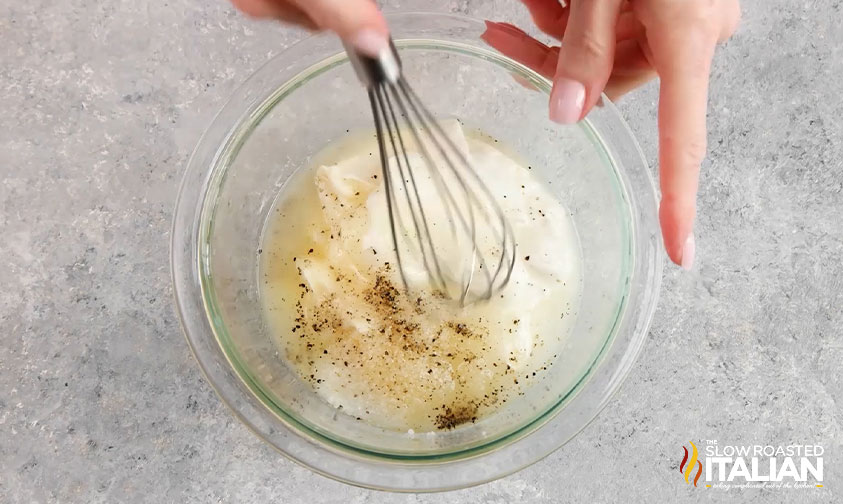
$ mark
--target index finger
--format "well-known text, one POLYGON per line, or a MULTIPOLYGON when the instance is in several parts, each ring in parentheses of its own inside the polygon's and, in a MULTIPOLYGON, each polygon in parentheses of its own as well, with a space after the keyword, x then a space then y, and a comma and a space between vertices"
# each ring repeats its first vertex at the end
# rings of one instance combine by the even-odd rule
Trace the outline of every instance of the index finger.
POLYGON ((659 103, 659 157, 662 200, 659 212, 665 248, 672 261, 688 269, 692 266, 695 250, 693 227, 696 214, 696 200, 700 165, 706 154, 706 117, 710 69, 717 38, 701 27, 690 27, 674 24, 652 31, 648 30, 649 45, 653 53, 654 65, 661 79, 659 103))

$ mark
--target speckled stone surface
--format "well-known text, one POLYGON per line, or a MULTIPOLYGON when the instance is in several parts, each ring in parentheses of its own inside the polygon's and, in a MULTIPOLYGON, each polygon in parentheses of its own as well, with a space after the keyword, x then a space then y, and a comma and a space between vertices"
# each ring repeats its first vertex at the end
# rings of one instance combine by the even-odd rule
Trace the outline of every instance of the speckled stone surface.
MULTIPOLYGON (((243 19, 224 0, 64 0, 0 4, 0 428, 0 502, 284 502, 288 503, 671 502, 840 502, 843 498, 843 230, 843 4, 839 0, 745 1, 743 28, 717 55, 711 91, 709 153, 701 180, 697 266, 690 274, 669 266, 647 347, 621 391, 599 417, 570 443, 536 465, 503 480, 458 492, 422 496, 386 494, 347 486, 313 474, 278 455, 241 425, 215 395, 192 358, 177 322, 169 279, 168 239, 177 186, 189 155, 208 121, 235 87, 267 59, 305 35, 302 31, 243 19), (687 486, 677 472, 683 442, 707 439, 736 444, 821 443, 825 448, 825 488, 809 490, 739 490, 726 493, 687 486)), ((458 12, 530 26, 524 9, 517 0, 406 1, 388 1, 386 8, 458 12)), ((620 105, 652 166, 656 166, 656 84, 628 96, 620 105)))

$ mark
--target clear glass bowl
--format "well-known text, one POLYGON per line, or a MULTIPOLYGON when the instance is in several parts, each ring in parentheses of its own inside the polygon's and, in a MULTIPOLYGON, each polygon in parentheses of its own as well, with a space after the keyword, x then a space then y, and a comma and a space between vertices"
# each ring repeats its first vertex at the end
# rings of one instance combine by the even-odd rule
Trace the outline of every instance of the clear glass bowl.
POLYGON ((284 184, 322 148, 350 131, 373 127, 368 102, 336 38, 324 34, 306 40, 272 59, 241 86, 204 133, 191 159, 180 190, 172 236, 172 271, 178 308, 188 341, 206 376, 223 400, 247 426, 285 455, 323 474, 355 485, 401 491, 434 491, 469 486, 504 476, 537 461, 568 441, 602 409, 626 376, 644 342, 658 296, 663 265, 654 186, 638 146, 615 108, 606 98, 580 125, 564 127, 549 122, 546 112, 550 82, 533 71, 489 49, 480 39, 485 24, 468 18, 435 14, 392 15, 390 24, 404 64, 405 75, 428 106, 440 117, 456 117, 499 140, 518 153, 571 211, 582 249, 583 292, 574 329, 543 383, 528 388, 525 395, 478 422, 435 434, 410 436, 352 420, 320 399, 285 363, 262 314, 258 276, 258 253, 267 216, 284 184))

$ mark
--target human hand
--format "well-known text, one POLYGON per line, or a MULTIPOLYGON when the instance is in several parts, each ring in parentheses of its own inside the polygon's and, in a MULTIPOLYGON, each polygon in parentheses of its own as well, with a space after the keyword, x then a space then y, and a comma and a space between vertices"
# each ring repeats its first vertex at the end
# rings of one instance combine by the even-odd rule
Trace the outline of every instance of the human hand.
POLYGON ((706 153, 706 112, 710 68, 716 44, 728 38, 737 28, 740 18, 739 0, 571 0, 568 6, 557 0, 521 0, 529 10, 534 21, 540 30, 562 41, 561 47, 548 47, 512 25, 488 22, 484 40, 497 49, 554 81, 550 102, 550 118, 559 123, 570 124, 581 120, 598 101, 602 91, 614 99, 657 76, 660 80, 659 115, 659 153, 661 200, 659 215, 665 248, 672 261, 686 269, 692 268, 695 252, 693 225, 696 214, 696 198, 700 165, 706 153))
POLYGON ((388 30, 385 20, 372 0, 231 0, 236 8, 251 16, 261 18, 271 18, 300 25, 308 29, 333 31, 341 38, 365 54, 376 57, 380 51, 389 47, 388 30))

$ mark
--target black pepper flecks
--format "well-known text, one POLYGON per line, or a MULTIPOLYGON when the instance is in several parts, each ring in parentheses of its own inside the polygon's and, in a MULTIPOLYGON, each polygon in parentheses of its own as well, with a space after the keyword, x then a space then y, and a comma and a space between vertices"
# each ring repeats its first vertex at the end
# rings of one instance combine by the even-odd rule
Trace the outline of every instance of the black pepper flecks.
MULTIPOLYGON (((288 353, 297 354, 291 359, 301 364, 301 376, 317 388, 324 386, 329 373, 331 386, 358 391, 361 397, 390 401, 396 411, 404 408, 407 397, 418 398, 426 409, 430 425, 438 429, 452 429, 475 420, 509 400, 518 390, 498 384, 509 374, 510 385, 517 381, 513 375, 515 369, 506 362, 516 363, 513 356, 495 361, 486 352, 491 348, 490 331, 482 318, 467 320, 458 317, 435 322, 435 327, 421 327, 438 319, 431 314, 449 302, 441 292, 408 295, 392 283, 390 266, 386 264, 367 280, 336 273, 332 276, 332 294, 319 299, 303 280, 298 285, 300 298, 296 305, 296 316, 290 332, 296 336, 288 346, 288 353), (480 382, 465 377, 491 374, 492 379, 480 382), (443 404, 441 391, 446 389, 454 391, 443 404), (411 369, 419 369, 418 376, 407 372, 411 369)), ((299 272, 309 264, 310 258, 299 261, 299 272)))

